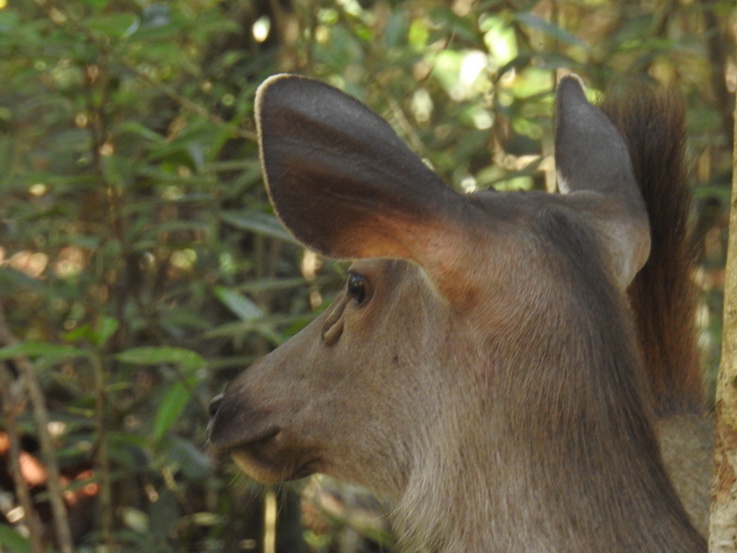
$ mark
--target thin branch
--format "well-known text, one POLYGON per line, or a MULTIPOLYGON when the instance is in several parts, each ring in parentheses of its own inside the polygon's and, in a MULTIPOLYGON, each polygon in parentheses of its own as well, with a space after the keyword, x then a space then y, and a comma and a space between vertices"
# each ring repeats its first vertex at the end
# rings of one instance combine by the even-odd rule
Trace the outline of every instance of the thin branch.
POLYGON ((10 468, 17 496, 24 513, 24 518, 29 530, 29 539, 33 553, 44 553, 44 548, 42 540, 43 530, 34 507, 27 483, 23 477, 20 464, 20 436, 17 425, 17 417, 25 408, 23 399, 17 385, 4 362, 0 362, 0 396, 2 400, 3 414, 5 418, 5 426, 9 439, 10 445, 9 452, 10 468))
MULTIPOLYGON (((48 429, 49 417, 45 402, 45 398, 35 370, 30 361, 24 356, 16 356, 13 361, 19 369, 29 398, 31 402, 42 454, 48 477, 47 485, 56 535, 61 553, 75 553, 66 508, 63 500, 61 482, 54 444, 48 429)), ((0 305, 0 346, 12 345, 19 342, 11 333, 6 322, 2 305, 0 305)))
POLYGON ((114 537, 114 507, 112 493, 112 481, 107 437, 106 410, 106 388, 107 382, 103 356, 100 351, 93 362, 95 389, 95 413, 97 436, 94 456, 95 460, 95 469, 99 479, 100 491, 98 512, 101 524, 102 541, 105 553, 114 553, 117 549, 114 537))

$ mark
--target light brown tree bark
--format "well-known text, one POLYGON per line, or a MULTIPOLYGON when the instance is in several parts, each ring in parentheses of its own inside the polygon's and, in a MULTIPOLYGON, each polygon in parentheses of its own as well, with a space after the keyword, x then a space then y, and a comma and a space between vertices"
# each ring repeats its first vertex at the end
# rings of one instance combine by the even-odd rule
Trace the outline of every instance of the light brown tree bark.
MULTIPOLYGON (((716 396, 717 436, 715 459, 716 468, 712 492, 709 546, 710 553, 737 553, 737 547, 737 145, 733 153, 733 170, 731 204, 725 289, 722 356, 716 396)), ((734 118, 737 126, 737 105, 734 118)))

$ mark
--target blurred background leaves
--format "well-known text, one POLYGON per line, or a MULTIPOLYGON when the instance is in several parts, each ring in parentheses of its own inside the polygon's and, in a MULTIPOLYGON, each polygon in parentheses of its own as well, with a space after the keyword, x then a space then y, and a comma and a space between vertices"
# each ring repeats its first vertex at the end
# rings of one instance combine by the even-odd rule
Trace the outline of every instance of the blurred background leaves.
POLYGON ((294 334, 330 302, 343 280, 344 269, 301 249, 276 221, 263 188, 252 116, 255 89, 270 74, 291 70, 326 81, 354 95, 390 121, 402 138, 455 189, 552 189, 552 90, 559 70, 574 70, 586 78, 592 96, 626 80, 654 81, 676 88, 686 100, 695 197, 694 225, 703 303, 699 316, 705 373, 712 380, 717 365, 721 331, 721 296, 732 149, 732 99, 737 76, 733 43, 734 4, 726 0, 549 0, 545 1, 227 0, 0 0, 0 307, 0 335, 4 423, 1 427, 0 551, 39 551, 49 547, 64 551, 390 551, 392 530, 375 515, 379 506, 356 490, 317 478, 298 492, 262 489, 206 456, 207 403, 245 366, 294 334), (29 497, 24 504, 9 474, 14 457, 39 470, 23 472, 29 497), (276 537, 263 529, 280 521, 276 537))

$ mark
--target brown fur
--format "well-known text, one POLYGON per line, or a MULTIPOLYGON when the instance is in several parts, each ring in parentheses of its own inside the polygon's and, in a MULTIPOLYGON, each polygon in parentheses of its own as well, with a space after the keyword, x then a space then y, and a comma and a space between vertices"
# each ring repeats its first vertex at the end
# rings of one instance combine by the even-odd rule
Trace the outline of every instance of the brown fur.
POLYGON ((695 331, 697 291, 693 281, 695 261, 689 222, 691 195, 685 164, 685 115, 682 100, 670 91, 657 91, 641 86, 609 93, 602 107, 622 133, 628 145, 641 192, 648 207, 651 230, 651 253, 648 261, 629 288, 628 293, 636 324, 639 347, 642 355, 657 418, 658 435, 665 462, 679 495, 697 528, 704 533, 708 532, 711 478, 713 470, 714 421, 704 414, 704 395, 695 331))
MULTIPOLYGON (((645 260, 649 241, 644 206, 622 138, 600 111, 590 106, 574 78, 560 84, 556 161, 568 194, 482 192, 468 197, 450 193, 411 156, 384 122, 354 100, 325 85, 295 77, 276 77, 262 87, 257 101, 263 161, 271 196, 283 221, 296 236, 328 256, 360 258, 350 268, 366 285, 357 296, 349 285, 333 306, 296 336, 241 374, 214 406, 210 437, 213 446, 230 452, 244 470, 261 481, 276 482, 320 471, 365 486, 397 502, 392 514, 408 551, 432 550, 442 553, 536 552, 565 553, 704 553, 706 544, 692 526, 665 472, 652 423, 652 407, 625 289, 645 260)), ((673 130, 667 116, 654 121, 666 143, 673 130)), ((632 98, 632 109, 638 114, 639 98, 632 98)))
POLYGON ((692 280, 695 269, 695 259, 689 228, 691 193, 684 162, 685 132, 685 117, 683 104, 679 97, 667 91, 653 91, 635 87, 625 92, 608 94, 602 108, 622 133, 628 145, 638 183, 648 208, 651 230, 651 253, 647 263, 634 280, 628 291, 636 322, 639 342, 655 403, 656 412, 659 416, 687 412, 700 412, 704 403, 703 387, 696 344, 696 289, 692 280))

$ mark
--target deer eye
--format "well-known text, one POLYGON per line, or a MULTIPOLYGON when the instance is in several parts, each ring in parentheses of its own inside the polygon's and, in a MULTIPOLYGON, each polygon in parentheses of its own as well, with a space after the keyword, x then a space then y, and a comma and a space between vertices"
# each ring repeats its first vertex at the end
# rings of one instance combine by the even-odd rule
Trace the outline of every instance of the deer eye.
POLYGON ((349 271, 346 285, 347 293, 359 305, 363 304, 369 297, 369 281, 362 275, 353 271, 349 271))

